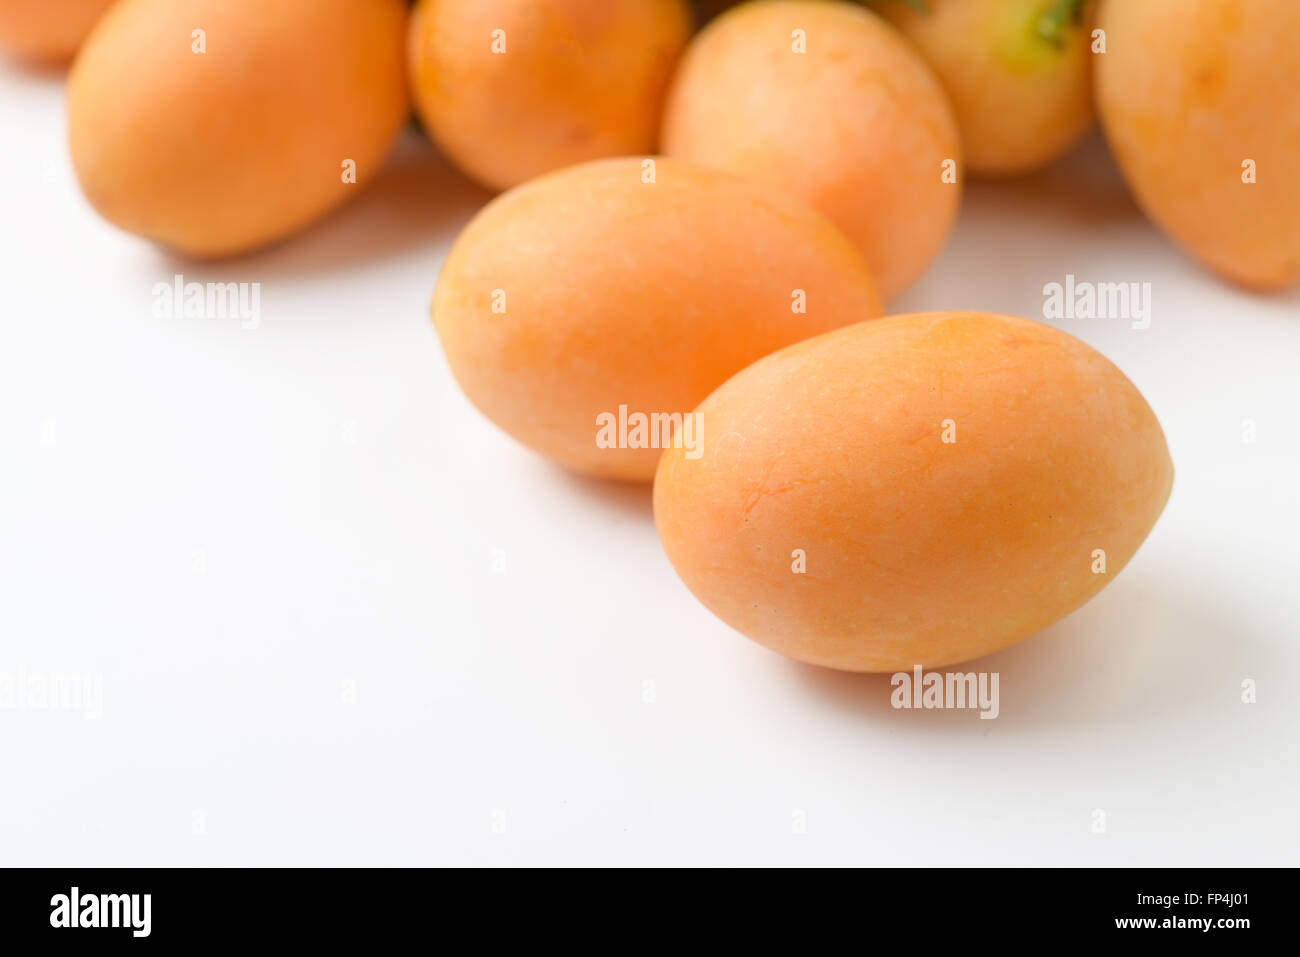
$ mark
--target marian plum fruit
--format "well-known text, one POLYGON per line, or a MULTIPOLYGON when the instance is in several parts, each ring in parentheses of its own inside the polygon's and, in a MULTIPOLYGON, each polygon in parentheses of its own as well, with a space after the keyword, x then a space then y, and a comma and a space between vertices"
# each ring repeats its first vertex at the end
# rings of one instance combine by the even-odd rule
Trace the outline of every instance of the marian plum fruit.
POLYGON ((746 3, 725 12, 700 32, 684 55, 666 105, 661 146, 666 154, 743 175, 770 189, 790 190, 834 220, 862 251, 886 299, 898 293, 922 272, 943 244, 956 215, 961 196, 961 148, 953 112, 938 80, 914 49, 884 19, 862 8, 840 2, 772 0, 746 3))
POLYGON ((1095 74, 1097 105, 1103 129, 1130 188, 1153 221, 1197 259, 1228 280, 1253 289, 1277 289, 1300 283, 1300 5, 1296 0, 1197 0, 1126 0, 1101 4, 1096 24, 1105 32, 1106 52, 1096 58, 1095 74))
POLYGON ((667 555, 688 588, 725 623, 769 648, 805 662, 851 671, 891 672, 954 663, 997 651, 1046 627, 1086 601, 1121 571, 1153 526, 1171 492, 1172 466, 1160 424, 1141 394, 1115 366, 1090 347, 1053 327, 1018 318, 969 311, 891 316, 828 333, 769 355, 728 380, 695 409, 704 439, 702 456, 666 449, 654 480, 654 514, 667 555))
POLYGON ((1056 0, 928 0, 923 9, 885 2, 877 8, 914 44, 941 81, 952 102, 962 140, 966 166, 972 175, 999 176, 1020 174, 1040 168, 1069 150, 1088 130, 1094 121, 1088 5, 1081 0, 1066 4, 1056 0))
POLYGON ((86 197, 105 218, 126 230, 194 256, 235 255, 289 235, 344 201, 377 171, 410 112, 403 65, 407 7, 401 0, 123 0, 104 17, 78 56, 68 83, 68 125, 73 165, 86 197))
POLYGON ((596 158, 647 153, 655 149, 664 96, 677 57, 689 38, 693 22, 690 10, 682 0, 421 0, 413 13, 409 51, 411 82, 420 119, 452 161, 471 177, 498 191, 560 167, 596 158))
POLYGON ((481 211, 453 245, 437 282, 431 310, 452 372, 467 396, 485 415, 518 440, 569 469, 609 478, 649 482, 664 445, 694 443, 700 437, 682 417, 726 378, 765 354, 803 338, 879 315, 881 307, 870 272, 856 249, 828 220, 795 199, 678 160, 623 158, 593 161, 546 175, 503 194, 481 211))

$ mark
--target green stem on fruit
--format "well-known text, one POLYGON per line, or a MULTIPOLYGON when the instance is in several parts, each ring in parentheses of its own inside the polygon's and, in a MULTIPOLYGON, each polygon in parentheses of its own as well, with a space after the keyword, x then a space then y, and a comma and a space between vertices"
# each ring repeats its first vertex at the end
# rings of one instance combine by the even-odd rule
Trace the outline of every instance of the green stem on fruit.
POLYGON ((1085 0, 1054 0, 1038 19, 1035 28, 1038 37, 1058 49, 1064 49, 1067 33, 1081 22, 1085 0))

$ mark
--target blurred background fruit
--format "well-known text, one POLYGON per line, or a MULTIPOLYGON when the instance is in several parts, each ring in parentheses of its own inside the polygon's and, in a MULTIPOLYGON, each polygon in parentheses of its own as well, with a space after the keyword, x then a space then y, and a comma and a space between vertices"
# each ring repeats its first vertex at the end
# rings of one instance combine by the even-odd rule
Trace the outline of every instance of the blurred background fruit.
POLYGON ((665 153, 744 175, 772 189, 790 190, 832 218, 862 250, 886 299, 896 295, 920 274, 941 248, 958 210, 961 193, 961 145, 951 108, 937 79, 915 50, 886 21, 862 8, 842 2, 761 0, 732 8, 706 26, 685 52, 665 110, 662 147, 665 153))
POLYGON ((960 130, 967 168, 974 175, 1000 176, 1027 172, 1050 163, 1076 143, 1093 124, 1089 19, 1085 0, 925 0, 924 5, 910 5, 899 0, 882 0, 873 6, 905 34, 938 76, 950 98, 960 130))
POLYGON ((20 60, 56 64, 70 61, 99 18, 115 0, 0 0, 0 52, 20 60))
POLYGON ((1153 220, 1195 257, 1232 282, 1265 290, 1300 282, 1300 3, 1295 0, 1197 0, 1103 0, 1096 21, 1106 34, 1106 53, 1096 59, 1096 92, 1099 115, 1112 151, 1137 199, 1153 220))
POLYGON ((617 158, 590 162, 547 175, 497 197, 466 227, 445 259, 431 307, 449 365, 463 391, 485 415, 521 442, 568 468, 608 478, 649 482, 663 445, 602 447, 598 442, 598 415, 619 415, 620 406, 637 415, 687 413, 726 378, 767 353, 803 338, 880 315, 881 302, 862 256, 827 219, 795 199, 734 177, 672 159, 617 158))
POLYGON ((725 10, 737 4, 741 0, 692 0, 692 6, 695 13, 697 25, 703 25, 725 10))
POLYGON ((403 64, 407 5, 400 0, 121 0, 90 38, 70 73, 68 89, 69 138, 76 174, 89 200, 104 217, 126 230, 196 256, 219 256, 244 252, 290 234, 350 197, 377 170, 410 112, 403 64))
POLYGON ((682 0, 421 0, 413 13, 409 51, 412 88, 422 123, 454 163, 482 184, 502 190, 553 169, 599 157, 649 153, 655 148, 664 94, 675 63, 693 28, 692 12, 682 0))

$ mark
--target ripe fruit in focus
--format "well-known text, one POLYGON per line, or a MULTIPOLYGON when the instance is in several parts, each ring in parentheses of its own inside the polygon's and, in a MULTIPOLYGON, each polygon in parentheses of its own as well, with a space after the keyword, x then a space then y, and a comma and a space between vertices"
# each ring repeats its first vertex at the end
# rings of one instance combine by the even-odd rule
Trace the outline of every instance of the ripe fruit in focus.
POLYGON ((663 157, 655 162, 655 180, 646 183, 643 160, 621 158, 596 161, 548 174, 503 194, 478 213, 454 244, 438 278, 431 309, 450 367, 463 391, 486 416, 518 440, 565 467, 598 476, 649 482, 664 444, 640 445, 633 434, 613 447, 599 443, 600 416, 685 415, 726 378, 767 353, 809 336, 881 314, 872 277, 858 252, 828 220, 801 203, 731 176, 663 157))
POLYGON ((703 456, 693 460, 670 448, 659 463, 654 490, 655 520, 672 565, 696 597, 731 627, 769 648, 802 661, 844 670, 887 672, 942 666, 994 652, 1037 632, 1085 602, 1120 571, 1152 528, 1169 495, 1173 470, 1161 427, 1143 397, 1116 367, 1086 344, 1040 322, 983 313, 944 312, 887 317, 836 331, 783 349, 735 375, 697 407, 706 440, 703 456))

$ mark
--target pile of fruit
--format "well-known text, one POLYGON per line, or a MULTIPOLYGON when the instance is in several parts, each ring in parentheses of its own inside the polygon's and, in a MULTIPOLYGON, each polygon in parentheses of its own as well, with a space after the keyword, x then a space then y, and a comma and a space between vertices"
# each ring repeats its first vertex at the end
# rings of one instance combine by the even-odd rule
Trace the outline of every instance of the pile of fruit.
POLYGON ((500 195, 470 222, 449 253, 434 290, 432 314, 454 376, 475 406, 519 441, 567 468, 614 480, 653 481, 656 523, 673 566, 701 601, 735 629, 791 657, 832 667, 873 672, 943 665, 998 650, 1056 621, 1102 588, 1133 555, 1159 516, 1172 486, 1172 465, 1159 422, 1137 389, 1100 353, 1048 325, 1014 317, 955 311, 880 317, 938 254, 959 212, 966 177, 1010 177, 1040 169, 1070 150, 1098 119, 1124 178, 1146 214, 1195 259, 1234 285, 1268 291, 1300 283, 1300 2, 1290 0, 772 0, 687 3, 683 0, 174 0, 0 0, 0 49, 27 60, 72 60, 67 95, 69 143, 78 180, 92 205, 118 227, 198 258, 240 255, 287 237, 341 204, 377 174, 411 114, 458 169, 500 195))

